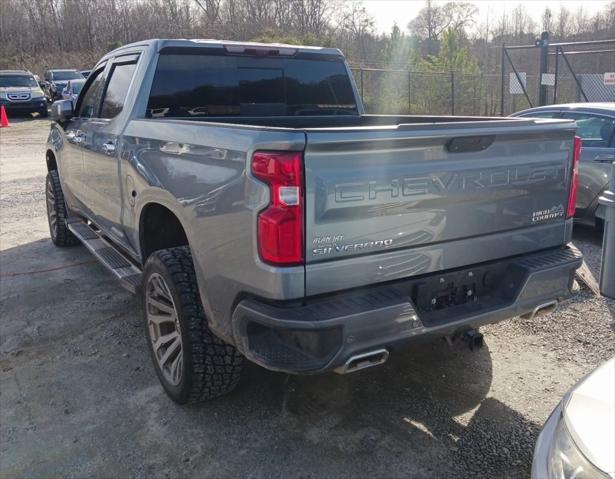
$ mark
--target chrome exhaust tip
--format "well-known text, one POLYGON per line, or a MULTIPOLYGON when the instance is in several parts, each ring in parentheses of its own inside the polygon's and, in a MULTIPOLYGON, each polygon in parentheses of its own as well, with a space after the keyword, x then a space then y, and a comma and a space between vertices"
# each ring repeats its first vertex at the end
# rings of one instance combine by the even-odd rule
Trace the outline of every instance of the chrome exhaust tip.
POLYGON ((526 319, 530 319, 548 314, 552 312, 556 309, 558 302, 554 300, 540 305, 534 308, 532 312, 521 315, 522 318, 526 319))
POLYGON ((388 360, 389 354, 388 350, 384 349, 373 351, 353 356, 347 360, 345 364, 333 370, 338 374, 347 374, 371 367, 383 364, 388 360))

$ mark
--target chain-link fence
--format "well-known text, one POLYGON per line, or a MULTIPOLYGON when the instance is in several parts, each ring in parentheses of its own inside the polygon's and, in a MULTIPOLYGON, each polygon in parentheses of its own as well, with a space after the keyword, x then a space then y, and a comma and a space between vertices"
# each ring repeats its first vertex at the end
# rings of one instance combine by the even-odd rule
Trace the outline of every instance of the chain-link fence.
POLYGON ((502 63, 500 71, 490 74, 464 74, 457 72, 422 72, 394 69, 359 67, 351 67, 361 97, 368 113, 397 114, 471 115, 485 116, 506 115, 531 107, 556 103, 600 101, 615 101, 615 72, 615 55, 615 40, 552 44, 548 44, 548 35, 543 35, 544 44, 504 47, 502 51, 502 63))
POLYGON ((557 43, 549 43, 549 34, 543 33, 540 39, 533 45, 502 46, 501 85, 501 112, 506 115, 524 108, 553 104, 576 102, 615 102, 615 39, 557 43))
POLYGON ((499 92, 500 74, 481 74, 473 75, 454 72, 418 72, 403 70, 352 67, 352 71, 362 100, 368 113, 445 115, 495 115, 499 113, 499 92))

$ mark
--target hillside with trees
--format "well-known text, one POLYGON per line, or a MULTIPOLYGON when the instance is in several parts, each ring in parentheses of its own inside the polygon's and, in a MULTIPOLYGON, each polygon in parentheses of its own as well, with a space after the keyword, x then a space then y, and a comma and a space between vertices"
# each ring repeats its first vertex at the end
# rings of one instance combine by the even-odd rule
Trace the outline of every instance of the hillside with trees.
MULTIPOLYGON (((615 0, 590 16, 580 2, 575 12, 565 8, 530 13, 521 5, 495 18, 479 19, 477 7, 472 2, 438 2, 427 0, 413 18, 401 18, 389 33, 377 33, 373 19, 360 2, 333 0, 2 0, 0 16, 0 68, 27 68, 39 74, 48 67, 89 68, 105 52, 121 45, 149 38, 210 38, 334 46, 341 49, 361 79, 366 102, 372 111, 420 112, 428 106, 420 103, 430 102, 432 110, 448 110, 447 102, 457 89, 469 103, 463 109, 465 113, 493 114, 497 100, 484 93, 495 94, 499 76, 502 44, 532 44, 544 29, 550 32, 552 41, 575 41, 615 38, 615 0), (426 89, 433 91, 435 96, 412 94, 426 89), (396 70, 391 72, 370 71, 369 68, 396 70), (451 84, 450 74, 456 75, 451 84)), ((536 71, 537 61, 533 53, 515 59, 520 69, 531 74, 536 71)), ((587 58, 588 68, 601 69, 604 62, 615 62, 615 53, 608 58, 587 58)))

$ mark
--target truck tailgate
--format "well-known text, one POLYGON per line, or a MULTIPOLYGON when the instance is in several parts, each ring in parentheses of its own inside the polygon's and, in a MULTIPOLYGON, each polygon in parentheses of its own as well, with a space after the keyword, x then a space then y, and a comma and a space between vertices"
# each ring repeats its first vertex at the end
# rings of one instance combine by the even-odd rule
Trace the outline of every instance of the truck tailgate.
POLYGON ((305 157, 306 192, 306 294, 316 294, 447 269, 538 250, 564 244, 571 222, 566 219, 574 129, 574 123, 555 120, 491 121, 489 122, 401 125, 397 127, 307 130, 305 157))

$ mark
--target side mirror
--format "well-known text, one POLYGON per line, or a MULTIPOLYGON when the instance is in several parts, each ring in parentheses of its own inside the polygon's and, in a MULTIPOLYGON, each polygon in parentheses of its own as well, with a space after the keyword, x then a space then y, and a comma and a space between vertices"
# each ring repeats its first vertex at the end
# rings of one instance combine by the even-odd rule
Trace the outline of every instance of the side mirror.
POLYGON ((56 122, 61 123, 65 122, 71 119, 74 115, 73 104, 71 100, 58 100, 53 103, 51 107, 51 119, 56 122))

